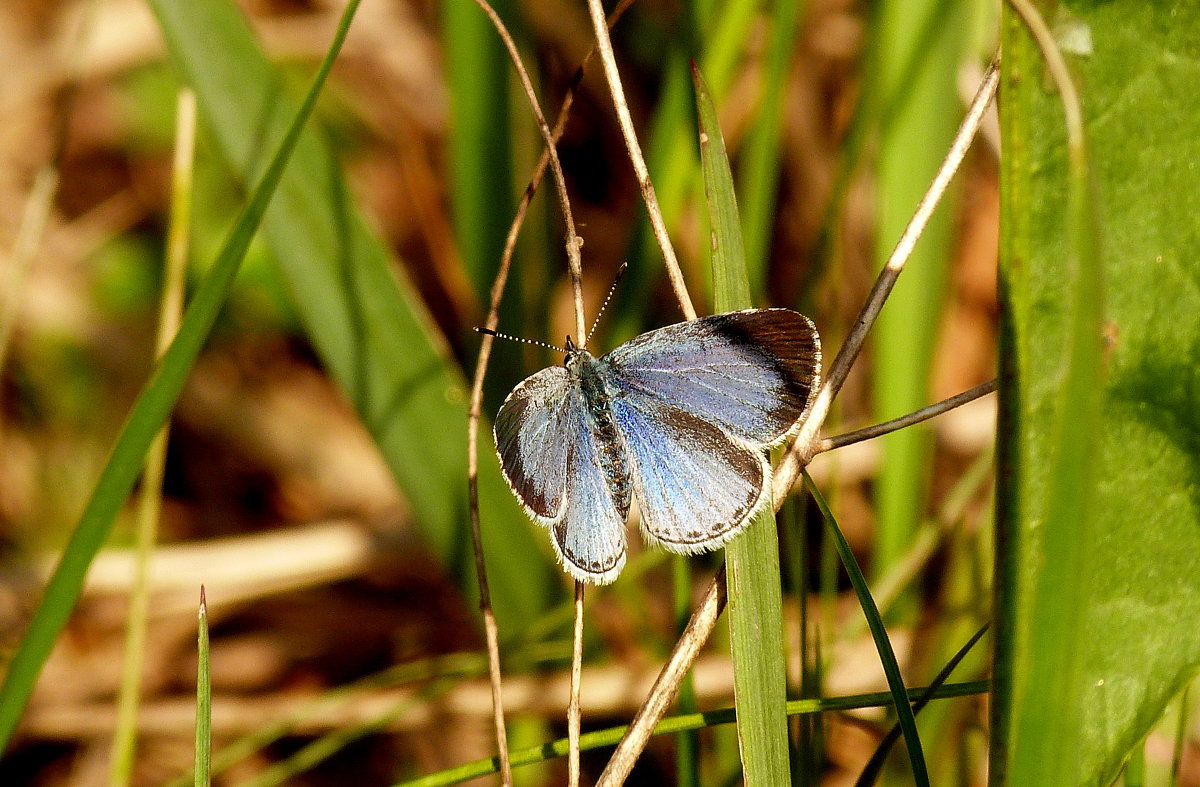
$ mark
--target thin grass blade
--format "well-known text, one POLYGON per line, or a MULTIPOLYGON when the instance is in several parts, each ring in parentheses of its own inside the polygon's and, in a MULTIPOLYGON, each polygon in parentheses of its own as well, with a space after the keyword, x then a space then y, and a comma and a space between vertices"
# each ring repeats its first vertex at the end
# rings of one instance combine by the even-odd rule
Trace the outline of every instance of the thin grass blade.
POLYGON ((209 631, 205 591, 202 585, 198 617, 198 639, 197 698, 195 738, 194 781, 195 787, 208 787, 211 783, 212 742, 211 735, 211 680, 209 631))
POLYGON ((865 578, 851 549, 826 502, 810 476, 805 471, 804 476, 805 482, 822 512, 844 567, 853 586, 871 631, 895 705, 898 723, 905 739, 914 781, 919 787, 929 787, 929 778, 912 708, 907 700, 908 696, 899 667, 882 619, 870 591, 865 578))
POLYGON ((154 437, 165 422, 228 294, 229 288, 270 201, 343 42, 359 0, 352 0, 346 8, 334 39, 305 98, 228 237, 221 252, 194 295, 175 338, 137 400, 55 570, 0 689, 0 751, 6 747, 52 647, 74 607, 90 564, 108 537, 114 519, 129 495, 154 437))
MULTIPOLYGON (((478 597, 467 515, 466 455, 467 387, 441 336, 413 290, 393 268, 390 254, 352 203, 336 157, 317 133, 304 134, 280 187, 279 197, 265 216, 263 230, 295 308, 321 362, 355 408, 397 480, 413 512, 413 525, 468 598, 478 597)), ((290 105, 277 76, 236 7, 226 0, 150 0, 174 66, 195 91, 215 147, 239 179, 251 183, 264 157, 264 146, 277 139, 290 105)), ((490 592, 502 630, 520 630, 563 594, 551 559, 531 558, 545 553, 545 540, 538 538, 501 477, 494 452, 480 448, 479 490, 490 592)))
MULTIPOLYGON (((779 544, 773 509, 768 505, 726 549, 731 645, 734 662, 734 684, 744 779, 750 784, 787 783, 790 770, 786 708, 787 697, 785 651, 783 635, 779 544)), ((712 258, 714 304, 719 312, 752 306, 734 186, 712 98, 698 69, 693 68, 701 140, 700 149, 708 204, 712 258)))

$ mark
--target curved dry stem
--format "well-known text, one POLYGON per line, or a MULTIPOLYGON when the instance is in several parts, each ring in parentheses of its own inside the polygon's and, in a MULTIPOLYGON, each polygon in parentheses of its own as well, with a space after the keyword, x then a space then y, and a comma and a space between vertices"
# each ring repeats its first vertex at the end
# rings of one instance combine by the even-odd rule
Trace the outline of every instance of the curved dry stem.
POLYGON ((1045 59, 1047 69, 1060 94, 1063 107, 1069 147, 1073 158, 1084 150, 1084 125, 1081 102, 1067 65, 1050 29, 1034 5, 1028 0, 1008 0, 1009 4, 1021 18, 1045 59))
POLYGON ((676 256, 668 235, 663 217, 633 125, 617 67, 600 0, 588 0, 588 7, 597 41, 597 45, 621 130, 637 180, 645 202, 655 237, 662 251, 666 268, 671 285, 685 319, 690 320, 695 319, 697 315, 676 256))
POLYGON ((662 720, 676 693, 683 678, 696 660, 700 650, 711 634, 727 600, 725 569, 723 565, 714 578, 701 602, 687 624, 670 657, 657 678, 646 701, 636 715, 597 782, 597 787, 612 787, 623 784, 650 738, 657 724, 662 720))
MULTIPOLYGON (((480 606, 484 624, 501 779, 504 785, 512 784, 512 778, 504 716, 497 626, 488 588, 481 531, 478 492, 478 433, 482 410, 483 386, 495 337, 484 332, 473 377, 468 417, 468 492, 472 545, 480 595, 480 606)), ((494 331, 499 321, 498 312, 510 269, 517 239, 536 191, 552 158, 556 158, 554 145, 561 136, 585 68, 594 53, 589 51, 576 71, 564 97, 552 132, 519 203, 508 232, 495 279, 491 291, 485 325, 489 331, 494 331)), ((632 4, 632 0, 622 0, 612 15, 610 25, 632 4)))
POLYGON ((882 423, 833 437, 821 439, 814 448, 814 455, 878 437, 930 419, 991 393, 997 390, 997 380, 993 379, 961 393, 901 417, 882 423))
MULTIPOLYGON (((789 491, 815 453, 819 433, 830 407, 880 310, 933 211, 963 159, 995 94, 998 83, 999 54, 991 64, 944 161, 887 263, 835 361, 804 424, 775 473, 774 489, 789 491)), ((655 727, 662 718, 681 681, 710 634, 727 597, 723 569, 710 587, 639 712, 630 726, 597 785, 618 785, 627 777, 655 727)), ((786 493, 774 496, 776 511, 788 497, 786 493)), ((590 9, 597 0, 588 0, 590 9)))
POLYGON ((786 497, 815 453, 819 440, 818 436, 833 401, 843 384, 871 329, 919 238, 967 152, 998 87, 1000 57, 998 53, 991 63, 943 162, 875 283, 866 302, 836 357, 809 413, 791 446, 775 471, 774 488, 785 492, 779 499, 786 497))
POLYGON ((574 611, 572 645, 572 658, 570 680, 570 696, 568 708, 568 734, 569 746, 568 757, 569 787, 578 787, 580 780, 580 738, 581 716, 580 696, 582 665, 584 594, 585 585, 577 580, 574 586, 574 611))
POLYGON ((505 46, 519 78, 533 114, 545 142, 567 231, 566 246, 568 265, 573 289, 577 334, 582 342, 586 327, 583 305, 581 255, 582 240, 577 235, 563 173, 556 149, 556 139, 543 114, 531 81, 512 38, 499 16, 486 0, 475 0, 476 5, 488 16, 505 46))

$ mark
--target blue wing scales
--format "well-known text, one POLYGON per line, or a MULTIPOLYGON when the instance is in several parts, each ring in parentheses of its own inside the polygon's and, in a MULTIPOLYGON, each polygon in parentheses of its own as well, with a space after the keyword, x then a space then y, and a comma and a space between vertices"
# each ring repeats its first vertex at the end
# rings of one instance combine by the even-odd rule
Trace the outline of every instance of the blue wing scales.
POLYGON ((821 371, 820 341, 815 328, 809 318, 787 309, 753 309, 715 315, 658 329, 629 340, 603 357, 623 388, 669 404, 709 422, 740 439, 765 446, 779 444, 808 411, 821 371))
POLYGON ((716 426, 688 412, 633 392, 614 400, 612 410, 630 456, 630 472, 645 534, 672 552, 690 553, 715 549, 736 535, 751 515, 764 503, 764 482, 769 469, 764 452, 729 436, 716 426))

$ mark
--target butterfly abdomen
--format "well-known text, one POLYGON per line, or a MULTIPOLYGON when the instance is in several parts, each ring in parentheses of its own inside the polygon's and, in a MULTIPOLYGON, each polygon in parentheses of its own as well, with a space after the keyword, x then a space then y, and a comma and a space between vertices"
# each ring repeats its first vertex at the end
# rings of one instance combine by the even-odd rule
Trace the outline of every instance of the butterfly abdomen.
POLYGON ((612 493, 618 511, 624 516, 628 515, 632 491, 627 452, 614 419, 610 404, 614 393, 606 388, 604 371, 600 366, 603 362, 597 360, 585 350, 576 350, 567 361, 568 371, 577 377, 584 400, 587 417, 598 448, 598 457, 607 484, 612 493))

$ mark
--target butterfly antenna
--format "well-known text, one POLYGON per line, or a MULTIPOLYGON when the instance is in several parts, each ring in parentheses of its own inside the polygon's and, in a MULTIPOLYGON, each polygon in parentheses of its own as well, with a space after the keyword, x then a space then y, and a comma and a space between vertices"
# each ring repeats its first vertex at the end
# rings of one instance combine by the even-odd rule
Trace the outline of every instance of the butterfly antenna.
POLYGON ((620 281, 628 267, 628 263, 622 263, 615 275, 614 279, 597 315, 594 320, 582 345, 585 347, 596 329, 611 300, 620 281))
POLYGON ((524 343, 542 347, 556 351, 565 354, 567 352, 564 348, 544 342, 511 335, 485 328, 475 326, 474 330, 479 333, 520 343, 524 343))

